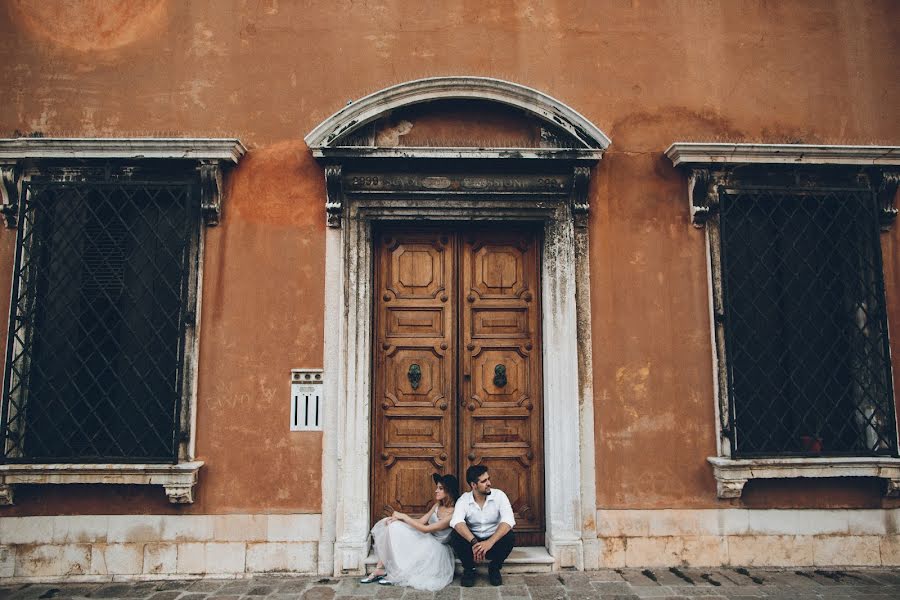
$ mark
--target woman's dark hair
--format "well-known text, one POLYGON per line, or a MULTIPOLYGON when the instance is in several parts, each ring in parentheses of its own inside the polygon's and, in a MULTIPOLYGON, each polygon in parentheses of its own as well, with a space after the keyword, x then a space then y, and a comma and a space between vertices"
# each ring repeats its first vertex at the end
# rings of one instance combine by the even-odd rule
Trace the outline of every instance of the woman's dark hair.
POLYGON ((483 465, 473 465, 468 468, 466 472, 466 482, 469 484, 477 483, 480 476, 488 471, 487 467, 483 465))
POLYGON ((435 472, 432 477, 435 484, 439 484, 443 486, 444 490, 450 499, 450 504, 455 503, 459 496, 459 483, 457 478, 451 474, 441 475, 435 472))

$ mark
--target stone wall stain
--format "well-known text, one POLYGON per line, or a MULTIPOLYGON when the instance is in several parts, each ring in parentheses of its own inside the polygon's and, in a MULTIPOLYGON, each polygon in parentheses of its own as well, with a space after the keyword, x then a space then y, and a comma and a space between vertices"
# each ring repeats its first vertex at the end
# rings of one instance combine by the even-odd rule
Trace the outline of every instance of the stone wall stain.
POLYGON ((12 21, 24 31, 38 39, 60 47, 83 52, 112 50, 132 43, 143 38, 158 35, 167 17, 169 0, 64 0, 53 2, 37 0, 10 0, 6 5, 12 21))

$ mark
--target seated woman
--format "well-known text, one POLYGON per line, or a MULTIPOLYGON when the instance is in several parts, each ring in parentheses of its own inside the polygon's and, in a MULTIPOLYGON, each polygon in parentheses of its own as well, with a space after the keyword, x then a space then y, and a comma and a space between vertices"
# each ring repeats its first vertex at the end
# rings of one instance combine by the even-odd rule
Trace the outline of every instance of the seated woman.
POLYGON ((451 531, 449 524, 459 492, 458 479, 452 475, 440 475, 436 473, 432 476, 436 485, 435 494, 435 503, 419 520, 397 511, 376 523, 372 530, 375 553, 379 561, 373 573, 360 582, 367 583, 377 582, 388 585, 402 585, 429 591, 438 591, 453 581, 454 571, 454 558, 448 543, 451 531))

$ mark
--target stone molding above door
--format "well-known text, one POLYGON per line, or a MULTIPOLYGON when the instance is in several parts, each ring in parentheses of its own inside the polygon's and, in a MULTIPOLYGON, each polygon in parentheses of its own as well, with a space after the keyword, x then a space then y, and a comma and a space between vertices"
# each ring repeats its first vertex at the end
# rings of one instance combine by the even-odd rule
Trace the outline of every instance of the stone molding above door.
POLYGON ((589 174, 610 141, 583 117, 560 102, 530 88, 487 78, 458 77, 419 80, 384 90, 345 107, 305 137, 325 171, 328 230, 326 235, 325 394, 336 400, 328 404, 324 422, 322 531, 319 550, 320 573, 361 572, 368 551, 369 475, 371 444, 373 262, 372 231, 376 222, 527 222, 543 224, 541 272, 543 340, 544 454, 546 481, 546 545, 558 568, 598 568, 600 559, 594 517, 596 499, 587 222, 589 174), (540 121, 535 147, 484 147, 475 140, 465 146, 377 146, 377 131, 366 137, 363 126, 409 106, 421 104, 439 111, 446 100, 481 101, 510 107, 540 121))

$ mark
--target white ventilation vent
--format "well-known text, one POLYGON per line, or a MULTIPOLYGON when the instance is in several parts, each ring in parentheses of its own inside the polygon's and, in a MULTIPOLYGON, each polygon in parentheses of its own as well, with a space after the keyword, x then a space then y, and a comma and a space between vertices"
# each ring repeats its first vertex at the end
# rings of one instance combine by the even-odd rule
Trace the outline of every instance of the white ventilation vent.
POLYGON ((291 373, 291 398, 290 431, 311 431, 322 430, 322 423, 324 416, 323 369, 294 369, 291 373))

